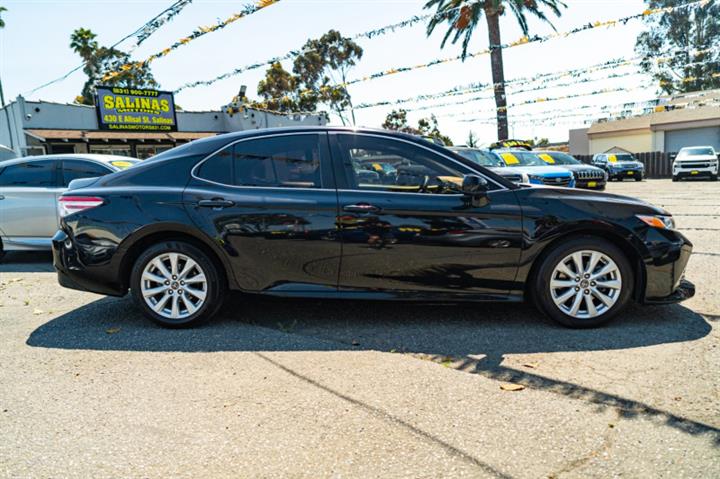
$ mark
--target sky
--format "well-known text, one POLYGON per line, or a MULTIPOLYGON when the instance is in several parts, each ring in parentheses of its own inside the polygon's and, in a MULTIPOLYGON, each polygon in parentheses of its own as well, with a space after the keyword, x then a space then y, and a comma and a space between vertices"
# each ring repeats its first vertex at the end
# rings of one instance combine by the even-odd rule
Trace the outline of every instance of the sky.
MULTIPOLYGON (((247 64, 266 60, 300 48, 308 38, 316 38, 333 28, 348 36, 424 14, 424 0, 283 0, 220 30, 206 35, 153 62, 152 71, 162 90, 173 90, 186 82, 208 79, 247 64)), ((27 99, 69 102, 79 94, 86 77, 80 71, 57 83, 28 96, 26 92, 79 66, 79 57, 68 47, 72 30, 82 27, 95 31, 102 46, 114 43, 172 4, 174 0, 0 0, 9 11, 2 13, 7 26, 0 31, 0 73, 7 102, 22 93, 27 99)), ((598 107, 654 99, 660 93, 652 79, 630 66, 588 75, 596 81, 553 88, 524 84, 521 92, 508 89, 509 105, 572 94, 574 98, 511 107, 511 138, 548 138, 552 141, 567 141, 569 129, 583 126, 583 120, 598 116, 598 107), (620 88, 630 90, 589 96, 583 93, 620 88), (614 79, 610 74, 639 73, 614 79)), ((633 57, 636 36, 645 28, 641 21, 633 21, 624 26, 600 28, 541 43, 523 45, 504 50, 505 79, 510 80, 589 66, 619 57, 633 57)), ((457 61, 349 86, 354 104, 382 101, 444 91, 462 84, 491 83, 490 56, 484 55, 463 62, 457 61)), ((461 46, 449 44, 441 50, 442 28, 427 38, 423 23, 382 36, 357 41, 364 49, 363 59, 349 72, 350 80, 385 70, 458 55, 461 46)), ((433 107, 408 113, 411 123, 435 113, 441 130, 457 144, 463 144, 471 130, 484 145, 495 141, 494 102, 486 91, 465 96, 401 105, 406 108, 423 107, 454 101, 453 105, 433 107)), ((214 24, 241 10, 249 1, 196 0, 133 51, 133 59, 143 59, 188 35, 198 26, 214 24)), ((642 0, 567 0, 561 17, 551 20, 560 33, 588 23, 618 18, 641 12, 646 8, 642 0)), ((176 102, 186 110, 216 110, 228 103, 243 84, 248 86, 248 96, 254 97, 258 81, 264 77, 264 69, 255 69, 208 86, 184 90, 176 95, 176 102)), ((392 106, 356 110, 357 126, 379 127, 392 106)), ((523 34, 513 17, 507 14, 500 19, 504 43, 519 39, 523 34)), ((475 33, 468 51, 480 51, 488 47, 487 30, 484 24, 475 33)), ((546 35, 554 32, 551 26, 534 19, 530 21, 531 34, 546 35)), ((129 51, 134 45, 132 38, 118 47, 129 51)), ((339 119, 333 115, 330 123, 339 124, 339 119)))

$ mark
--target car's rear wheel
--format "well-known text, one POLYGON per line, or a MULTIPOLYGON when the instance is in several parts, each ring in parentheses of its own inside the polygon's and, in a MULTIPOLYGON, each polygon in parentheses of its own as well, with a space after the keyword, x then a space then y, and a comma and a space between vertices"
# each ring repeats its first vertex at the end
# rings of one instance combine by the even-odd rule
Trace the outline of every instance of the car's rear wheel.
POLYGON ((679 181, 679 177, 675 175, 673 175, 672 178, 672 182, 677 182, 679 181))
POLYGON ((212 317, 221 306, 225 288, 217 267, 203 251, 188 243, 176 241, 171 241, 152 245, 136 260, 131 275, 131 289, 134 300, 148 318, 165 327, 186 327, 193 326, 212 317))
POLYGON ((635 181, 637 182, 642 181, 643 177, 642 175, 639 175, 635 177, 635 181))
POLYGON ((533 284, 533 297, 537 306, 551 318, 566 326, 576 328, 585 328, 598 326, 610 320, 627 305, 630 299, 634 282, 632 269, 624 253, 614 245, 601 239, 592 237, 581 237, 556 247, 544 258, 533 284))

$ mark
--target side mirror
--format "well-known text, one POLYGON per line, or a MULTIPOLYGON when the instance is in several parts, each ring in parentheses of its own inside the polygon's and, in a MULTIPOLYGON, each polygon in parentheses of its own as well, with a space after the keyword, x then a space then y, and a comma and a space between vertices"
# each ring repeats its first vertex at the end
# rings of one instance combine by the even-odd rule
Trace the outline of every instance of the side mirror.
POLYGON ((462 191, 469 199, 468 206, 479 207, 485 206, 489 200, 487 196, 488 186, 488 181, 479 176, 470 174, 472 175, 467 175, 463 178, 462 187, 462 191))
POLYGON ((462 187, 462 192, 467 195, 474 196, 483 196, 487 193, 488 189, 488 185, 487 180, 479 176, 475 175, 467 175, 463 178, 462 187))

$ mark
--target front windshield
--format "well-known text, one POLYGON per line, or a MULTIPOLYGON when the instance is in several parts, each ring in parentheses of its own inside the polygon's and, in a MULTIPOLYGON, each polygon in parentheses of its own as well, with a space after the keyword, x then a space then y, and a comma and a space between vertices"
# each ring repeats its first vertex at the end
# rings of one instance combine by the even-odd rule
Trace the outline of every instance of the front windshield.
POLYGON ((514 151, 504 151, 498 153, 506 165, 511 167, 516 166, 547 166, 546 162, 541 159, 534 153, 526 151, 512 150, 514 151))
POLYGON ((578 160, 571 156, 565 153, 559 152, 546 152, 544 153, 538 153, 537 155, 548 164, 569 165, 576 165, 581 163, 578 160))
POLYGON ((489 167, 495 167, 499 166, 500 160, 492 153, 481 150, 473 149, 455 149, 451 151, 453 151, 459 155, 476 163, 482 166, 489 167))
POLYGON ((680 151, 678 155, 679 157, 688 156, 701 156, 699 155, 708 156, 714 156, 715 154, 712 148, 706 147, 699 147, 697 148, 685 148, 680 151))
POLYGON ((614 154, 616 155, 611 155, 611 157, 613 156, 615 157, 615 161, 620 162, 631 162, 636 161, 634 157, 630 154, 614 154))

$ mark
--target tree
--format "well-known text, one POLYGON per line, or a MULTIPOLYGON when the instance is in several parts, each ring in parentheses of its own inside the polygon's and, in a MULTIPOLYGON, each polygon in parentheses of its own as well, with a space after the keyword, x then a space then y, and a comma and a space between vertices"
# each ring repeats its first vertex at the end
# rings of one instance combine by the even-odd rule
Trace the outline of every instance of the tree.
POLYGON ((473 131, 469 131, 468 136, 466 140, 466 145, 469 147, 475 148, 479 145, 477 136, 475 135, 473 131))
POLYGON ((527 14, 532 15, 552 25, 544 12, 545 7, 557 16, 561 15, 560 8, 566 5, 560 0, 486 0, 469 2, 458 9, 457 7, 462 4, 462 0, 429 0, 423 7, 427 9, 436 8, 436 15, 432 17, 427 27, 427 36, 431 35, 437 26, 445 22, 449 25, 441 43, 441 47, 445 46, 448 40, 452 37, 451 43, 455 43, 462 38, 462 59, 466 59, 469 43, 475 30, 479 26, 481 18, 485 17, 488 29, 492 77, 495 93, 498 140, 508 139, 508 117, 503 64, 501 35, 499 19, 509 8, 526 36, 529 32, 527 14))
POLYGON ((251 106, 263 106, 280 111, 315 111, 318 104, 328 105, 346 125, 345 111, 350 108, 354 124, 355 120, 350 94, 345 86, 348 72, 362 56, 364 50, 349 38, 343 37, 337 30, 330 30, 320 38, 308 40, 294 60, 292 74, 284 69, 280 63, 274 63, 266 72, 266 76, 258 85, 258 94, 266 101, 253 103, 251 106))
POLYGON ((0 6, 0 28, 4 28, 5 26, 5 22, 2 18, 2 13, 7 11, 7 8, 3 6, 0 6))
MULTIPOLYGON (((720 41, 720 2, 711 2, 691 9, 685 8, 645 17, 647 29, 638 36, 636 43, 636 50, 642 57, 641 68, 659 82, 659 86, 666 94, 720 88, 720 77, 712 75, 720 70, 720 50, 716 49, 720 41), (694 50, 701 52, 693 55, 694 50)), ((677 6, 687 2, 683 0, 647 0, 648 8, 652 9, 677 6)))
POLYGON ((449 137, 442 134, 439 130, 437 118, 433 115, 429 118, 421 118, 418 122, 418 127, 411 127, 407 119, 407 111, 403 109, 398 110, 393 110, 387 115, 385 120, 382 125, 382 128, 389 130, 402 132, 420 136, 435 138, 441 140, 446 146, 451 146, 454 144, 449 137))
POLYGON ((141 63, 131 62, 130 55, 117 49, 100 46, 96 40, 97 35, 88 29, 79 28, 72 33, 70 46, 84 61, 83 70, 88 78, 84 85, 80 95, 75 98, 76 103, 95 105, 95 86, 101 82, 107 86, 113 86, 145 88, 158 86, 148 66, 141 63), (101 80, 106 74, 120 70, 120 74, 105 81, 101 80))

